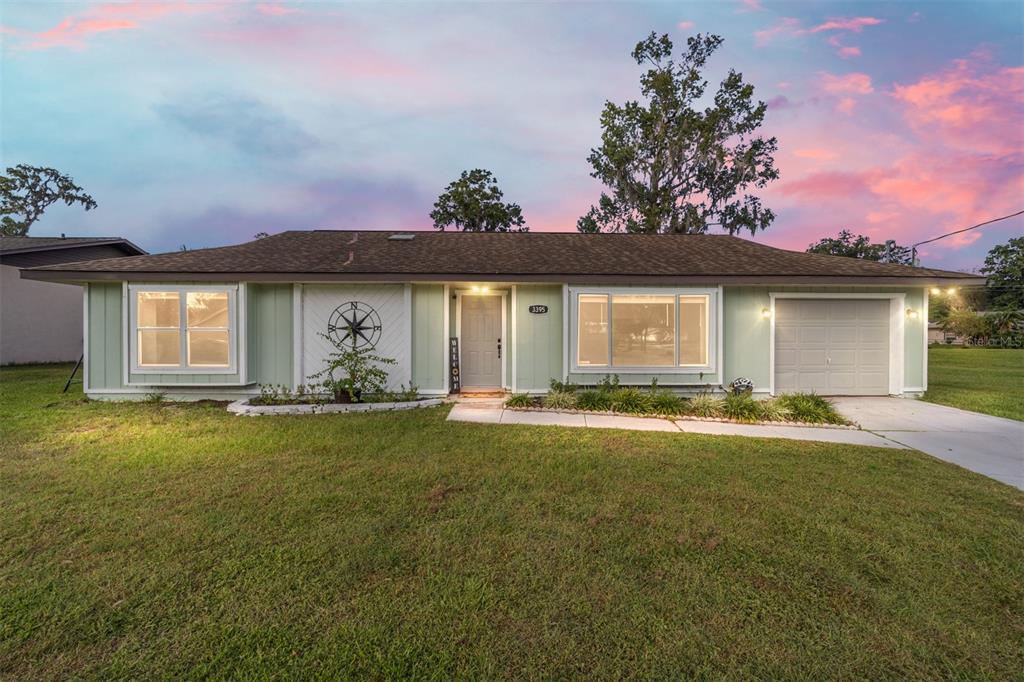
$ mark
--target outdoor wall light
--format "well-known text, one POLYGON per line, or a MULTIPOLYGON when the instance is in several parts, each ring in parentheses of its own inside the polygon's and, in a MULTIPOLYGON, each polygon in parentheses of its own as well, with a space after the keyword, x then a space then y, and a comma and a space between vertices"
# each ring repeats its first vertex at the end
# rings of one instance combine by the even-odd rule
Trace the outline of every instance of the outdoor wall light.
POLYGON ((942 292, 940 288, 936 287, 932 287, 930 291, 931 295, 940 295, 942 292))
POLYGON ((947 291, 948 294, 955 294, 957 290, 957 288, 955 287, 950 287, 947 291))
POLYGON ((916 319, 918 317, 918 313, 916 310, 909 308, 906 309, 906 314, 908 318, 912 319, 916 319))
POLYGON ((767 319, 772 317, 772 313, 770 309, 766 307, 762 308, 761 315, 763 318, 767 319))

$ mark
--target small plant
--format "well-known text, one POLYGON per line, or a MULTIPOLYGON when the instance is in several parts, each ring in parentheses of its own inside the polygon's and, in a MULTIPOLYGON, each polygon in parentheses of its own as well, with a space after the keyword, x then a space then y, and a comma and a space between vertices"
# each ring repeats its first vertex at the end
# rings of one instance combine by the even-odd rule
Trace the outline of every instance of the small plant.
POLYGON ((382 366, 397 364, 394 359, 375 355, 370 348, 358 349, 349 347, 321 332, 320 335, 336 347, 329 355, 324 369, 310 377, 321 378, 321 387, 333 396, 335 402, 359 402, 363 394, 380 394, 385 391, 388 375, 387 370, 382 366))
POLYGON ((762 419, 766 421, 786 421, 792 418, 790 410, 783 405, 777 398, 761 401, 762 419))
POLYGON ((611 398, 612 408, 614 411, 633 414, 642 414, 652 412, 652 397, 650 393, 634 387, 626 387, 624 388, 619 388, 611 393, 611 398))
POLYGON ((724 407, 724 401, 720 398, 709 393, 700 393, 689 399, 687 407, 689 413, 697 417, 706 418, 716 418, 722 416, 724 407))
POLYGON ((565 391, 551 391, 543 398, 543 407, 551 409, 574 409, 577 405, 576 394, 565 391))
POLYGON ((726 396, 722 406, 722 411, 727 418, 741 422, 753 422, 758 421, 762 418, 763 412, 760 402, 756 400, 748 393, 733 393, 726 396))
POLYGON ((161 404, 166 402, 166 394, 162 392, 154 392, 146 395, 143 402, 153 404, 161 404))
POLYGON ((651 408, 654 413, 668 415, 676 415, 682 413, 685 409, 685 404, 682 398, 666 390, 660 390, 651 393, 651 408))
POLYGON ((812 423, 845 424, 846 420, 837 413, 830 401, 813 393, 796 393, 780 396, 776 401, 791 413, 791 418, 796 421, 812 423))
POLYGON ((609 391, 605 391, 594 389, 581 390, 576 395, 578 408, 583 410, 596 411, 610 411, 612 406, 611 394, 609 391))
POLYGON ((557 379, 552 379, 549 386, 551 392, 568 393, 575 393, 579 388, 578 384, 563 382, 557 379))
POLYGON ((510 396, 505 402, 505 406, 512 408, 526 408, 534 406, 534 399, 527 393, 520 393, 510 396))
POLYGON ((605 377, 600 380, 597 386, 598 390, 610 392, 615 391, 619 386, 619 378, 617 374, 615 375, 605 375, 605 377))

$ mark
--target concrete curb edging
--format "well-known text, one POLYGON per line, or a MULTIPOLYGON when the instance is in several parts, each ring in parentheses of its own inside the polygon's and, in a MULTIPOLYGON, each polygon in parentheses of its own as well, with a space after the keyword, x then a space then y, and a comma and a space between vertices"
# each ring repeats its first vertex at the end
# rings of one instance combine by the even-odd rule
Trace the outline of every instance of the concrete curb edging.
POLYGON ((286 415, 330 414, 375 411, 389 411, 414 409, 439 405, 445 401, 441 398, 431 398, 413 401, 370 403, 341 404, 335 403, 313 404, 275 405, 250 405, 247 398, 230 403, 226 409, 230 412, 239 416, 286 415))
POLYGON ((635 414, 608 411, 574 410, 562 410, 539 407, 510 407, 503 404, 502 409, 509 411, 522 412, 534 412, 556 414, 576 414, 602 416, 627 417, 668 420, 673 421, 686 421, 720 423, 759 426, 787 426, 803 428, 820 428, 846 430, 862 430, 858 424, 838 424, 816 423, 789 421, 754 421, 748 422, 733 420, 728 418, 700 417, 689 415, 635 414))

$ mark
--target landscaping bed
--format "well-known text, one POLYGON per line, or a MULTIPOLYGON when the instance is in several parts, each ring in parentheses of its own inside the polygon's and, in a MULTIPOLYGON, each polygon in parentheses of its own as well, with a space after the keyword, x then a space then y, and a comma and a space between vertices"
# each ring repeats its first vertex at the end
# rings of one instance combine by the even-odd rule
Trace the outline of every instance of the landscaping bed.
POLYGON ((814 394, 792 394, 761 400, 756 399, 748 392, 730 392, 723 395, 703 393, 690 397, 679 396, 654 384, 646 388, 621 386, 613 379, 609 379, 594 387, 585 387, 553 381, 549 393, 543 396, 514 395, 505 402, 505 408, 510 409, 638 416, 685 420, 717 421, 750 424, 776 424, 857 428, 838 413, 830 401, 814 394))
POLYGON ((272 404, 253 403, 253 399, 238 400, 229 404, 226 409, 234 414, 250 416, 273 415, 322 414, 391 410, 401 410, 440 405, 444 402, 441 398, 421 398, 411 400, 347 403, 335 403, 311 400, 272 404))

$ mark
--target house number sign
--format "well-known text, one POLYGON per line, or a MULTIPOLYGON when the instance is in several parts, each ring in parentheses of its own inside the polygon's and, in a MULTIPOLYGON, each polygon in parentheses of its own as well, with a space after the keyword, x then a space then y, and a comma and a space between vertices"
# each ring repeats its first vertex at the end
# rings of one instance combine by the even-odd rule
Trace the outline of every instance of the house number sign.
POLYGON ((530 305, 528 308, 529 313, 534 314, 546 314, 549 309, 547 305, 530 305))

